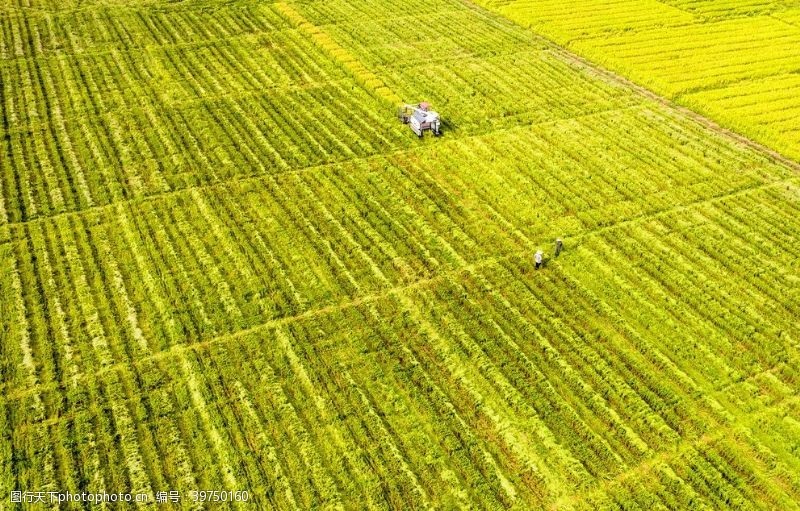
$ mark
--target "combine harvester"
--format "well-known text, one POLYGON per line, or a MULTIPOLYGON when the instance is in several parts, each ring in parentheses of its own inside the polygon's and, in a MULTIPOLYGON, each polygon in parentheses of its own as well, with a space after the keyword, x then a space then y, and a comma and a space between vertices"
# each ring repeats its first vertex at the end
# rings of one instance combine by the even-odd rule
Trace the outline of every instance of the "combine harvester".
POLYGON ((406 104, 399 107, 398 112, 398 119, 405 124, 409 125, 411 129, 415 133, 421 138, 425 130, 429 130, 436 136, 441 135, 440 127, 441 123, 439 113, 430 110, 430 104, 427 102, 422 102, 416 105, 406 104))

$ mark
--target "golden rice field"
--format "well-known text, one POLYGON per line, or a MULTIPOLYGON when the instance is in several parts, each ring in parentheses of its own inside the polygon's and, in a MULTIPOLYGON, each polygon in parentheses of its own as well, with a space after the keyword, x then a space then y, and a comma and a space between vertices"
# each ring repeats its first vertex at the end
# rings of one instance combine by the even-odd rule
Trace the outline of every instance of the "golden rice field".
MULTIPOLYGON (((462 0, 229 0, 5 0, 0 12, 0 509, 235 509, 800 510, 800 167, 551 44, 542 34, 652 87, 791 156, 791 124, 766 119, 791 106, 791 54, 771 63, 737 36, 757 37, 736 24, 775 24, 791 42, 790 11, 765 2, 540 2, 530 28, 462 0), (429 100, 442 115, 444 136, 419 138, 395 118, 397 102, 429 100), (673 30, 713 34, 715 58, 694 57, 673 30), (137 503, 55 502, 67 495, 143 495, 137 503), (751 70, 754 80, 725 80, 722 62, 751 70), (585 16, 562 17, 563 5, 584 6, 585 16), (631 61, 599 58, 610 44, 631 61), (680 66, 674 55, 687 53, 703 67, 680 66), (533 253, 545 251, 544 268, 534 269, 533 253), (555 238, 564 239, 564 252, 553 254, 555 238), (655 52, 654 31, 668 40, 655 52), (763 104, 739 98, 772 97, 763 104)), ((527 9, 522 2, 491 6, 517 22, 527 9)))

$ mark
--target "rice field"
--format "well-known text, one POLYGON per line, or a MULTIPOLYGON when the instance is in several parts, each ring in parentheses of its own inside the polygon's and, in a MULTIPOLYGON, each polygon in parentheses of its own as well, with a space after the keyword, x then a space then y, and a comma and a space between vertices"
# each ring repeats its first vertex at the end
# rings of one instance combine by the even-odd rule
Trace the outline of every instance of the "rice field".
MULTIPOLYGON (((53 504, 48 493, 137 493, 148 497, 130 507, 204 509, 800 509, 800 176, 797 164, 742 141, 580 60, 497 14, 458 0, 363 1, 89 1, 19 0, 0 7, 0 496, 2 509, 101 508, 78 502, 53 504), (443 136, 418 138, 394 117, 398 101, 429 100, 443 116, 443 136), (159 504, 156 495, 177 491, 177 501, 159 504), (535 250, 545 250, 544 268, 534 269, 535 250), (557 258, 551 247, 559 236, 565 249, 557 258)), ((665 6, 679 26, 698 13, 665 6)))

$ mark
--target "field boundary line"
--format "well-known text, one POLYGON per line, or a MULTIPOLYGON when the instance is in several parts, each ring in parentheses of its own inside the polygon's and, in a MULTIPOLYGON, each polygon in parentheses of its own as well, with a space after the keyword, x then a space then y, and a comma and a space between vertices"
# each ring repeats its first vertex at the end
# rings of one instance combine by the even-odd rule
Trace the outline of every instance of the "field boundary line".
POLYGON ((694 121, 713 132, 728 139, 750 148, 761 154, 769 157, 775 163, 780 163, 800 173, 800 162, 788 157, 777 151, 748 137, 721 125, 716 121, 632 81, 624 76, 600 65, 570 50, 531 28, 518 23, 498 12, 492 11, 475 3, 471 0, 459 0, 474 10, 493 14, 507 23, 530 32, 544 42, 554 54, 560 56, 566 61, 579 66, 588 72, 616 84, 626 87, 640 95, 664 106, 694 121))

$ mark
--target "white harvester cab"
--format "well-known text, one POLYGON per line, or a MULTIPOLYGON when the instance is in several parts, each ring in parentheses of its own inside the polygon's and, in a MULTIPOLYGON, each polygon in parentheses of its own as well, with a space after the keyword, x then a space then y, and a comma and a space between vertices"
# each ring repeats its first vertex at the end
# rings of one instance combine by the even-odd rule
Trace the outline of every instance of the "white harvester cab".
POLYGON ((419 136, 417 137, 422 137, 425 130, 430 130, 433 134, 437 136, 441 134, 441 123, 439 113, 430 110, 430 103, 423 102, 416 105, 404 104, 398 110, 398 117, 400 121, 410 126, 411 130, 419 136))

